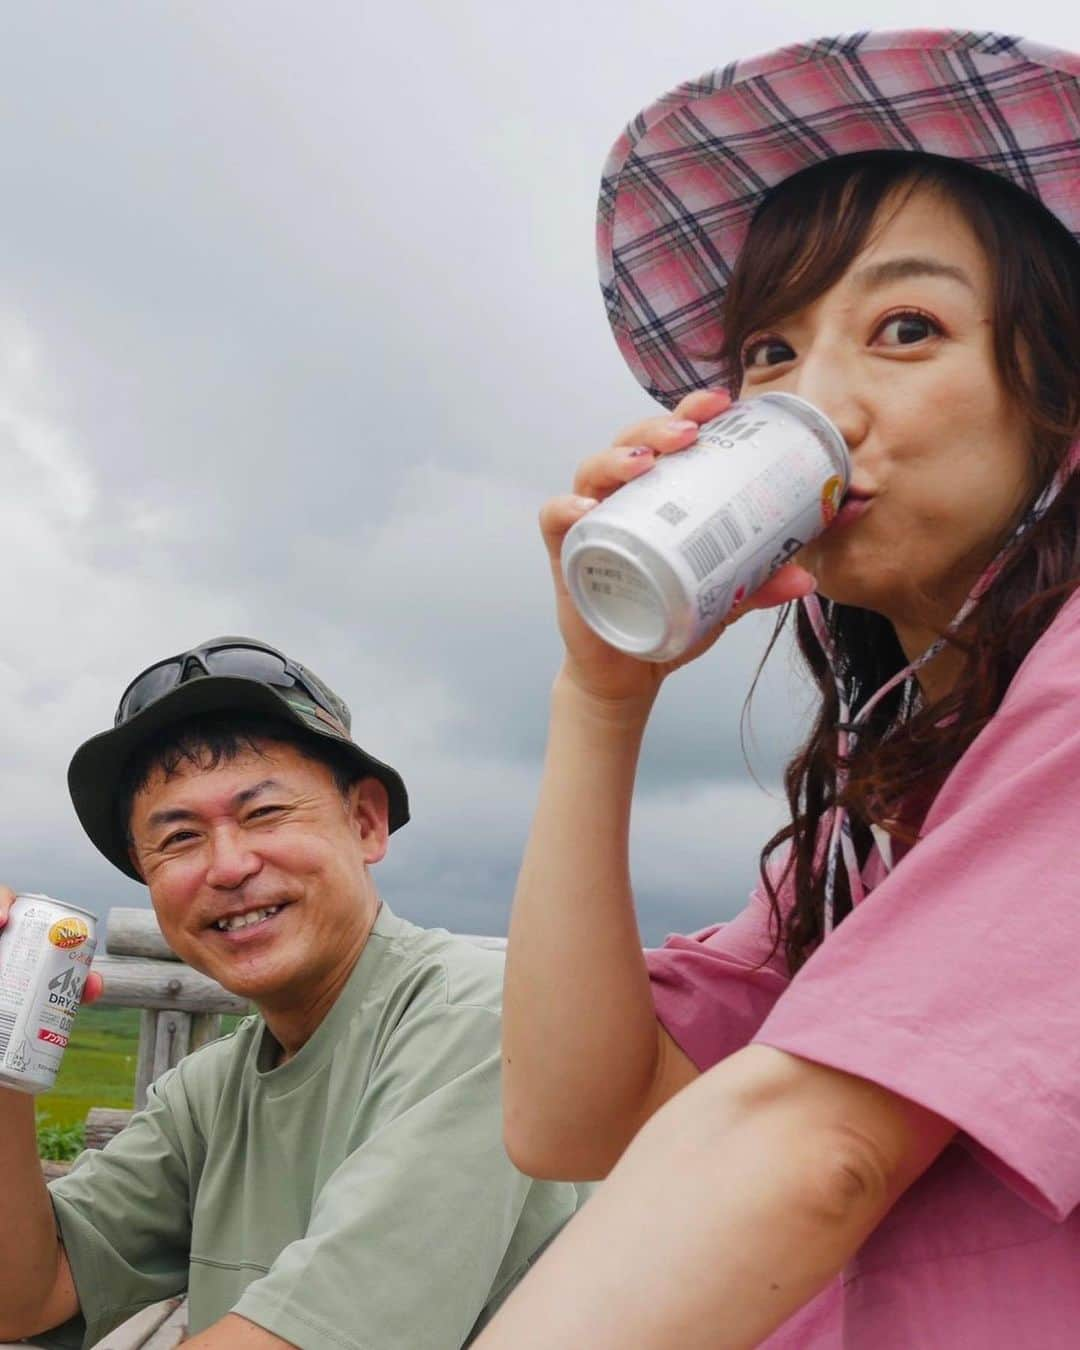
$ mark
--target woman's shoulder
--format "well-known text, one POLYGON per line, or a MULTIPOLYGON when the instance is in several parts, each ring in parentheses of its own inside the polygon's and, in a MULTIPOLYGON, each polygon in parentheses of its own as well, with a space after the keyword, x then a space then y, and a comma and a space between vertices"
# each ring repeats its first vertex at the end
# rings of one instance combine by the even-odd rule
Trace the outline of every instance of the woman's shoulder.
POLYGON ((1014 676, 999 711, 1008 712, 1018 703, 1026 704, 1034 700, 1044 701, 1049 697, 1063 698, 1071 703, 1080 697, 1080 684, 1075 677, 1080 659, 1080 587, 1069 596, 1037 642, 1033 645, 1014 676))

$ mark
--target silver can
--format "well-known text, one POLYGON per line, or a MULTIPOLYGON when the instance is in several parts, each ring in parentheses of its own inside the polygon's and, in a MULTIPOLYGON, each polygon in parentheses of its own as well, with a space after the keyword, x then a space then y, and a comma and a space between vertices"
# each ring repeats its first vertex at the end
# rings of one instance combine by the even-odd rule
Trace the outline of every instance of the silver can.
POLYGON ((612 646, 645 660, 664 661, 677 657, 718 626, 734 606, 757 590, 772 573, 831 524, 850 482, 851 462, 843 437, 829 419, 805 400, 786 393, 767 393, 735 405, 701 428, 697 441, 685 451, 659 458, 651 470, 625 485, 581 519, 566 533, 561 554, 563 572, 574 603, 589 626, 612 646))
POLYGON ((41 895, 19 894, 14 901, 6 927, 0 930, 0 1085, 35 1095, 50 1090, 55 1082, 96 947, 97 918, 93 913, 41 895))

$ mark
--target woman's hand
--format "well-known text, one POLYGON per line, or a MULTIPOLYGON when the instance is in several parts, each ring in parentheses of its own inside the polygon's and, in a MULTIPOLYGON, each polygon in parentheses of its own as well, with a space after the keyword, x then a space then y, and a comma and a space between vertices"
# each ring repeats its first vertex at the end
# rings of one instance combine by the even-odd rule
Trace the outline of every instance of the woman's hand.
POLYGON ((667 662, 648 662, 623 653, 596 635, 580 616, 567 589, 559 558, 565 535, 590 509, 624 484, 650 470, 660 456, 677 453, 695 443, 700 425, 720 415, 732 402, 723 391, 699 391, 685 397, 670 416, 655 417, 629 427, 618 436, 612 446, 585 460, 577 469, 573 494, 552 499, 541 509, 540 524, 549 555, 556 595, 559 626, 566 646, 565 676, 587 694, 611 702, 651 701, 665 677, 707 651, 725 630, 748 610, 776 606, 810 593, 815 587, 810 574, 796 564, 787 564, 731 613, 716 630, 679 657, 667 662))
MULTIPOLYGON (((103 991, 103 982, 101 976, 91 970, 87 977, 81 999, 82 1003, 91 1003, 98 999, 103 991)), ((6 927, 10 910, 16 899, 16 893, 8 887, 0 885, 0 933, 6 927)))

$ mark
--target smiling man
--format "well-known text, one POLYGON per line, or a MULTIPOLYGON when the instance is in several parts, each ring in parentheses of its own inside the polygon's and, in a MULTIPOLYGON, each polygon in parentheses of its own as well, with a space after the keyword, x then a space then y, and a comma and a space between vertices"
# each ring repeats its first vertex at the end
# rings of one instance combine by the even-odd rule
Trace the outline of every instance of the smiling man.
POLYGON ((0 1340, 32 1335, 43 1345, 89 1346, 146 1303, 189 1289, 193 1346, 205 1350, 396 1350, 447 1350, 469 1344, 534 1258, 581 1202, 573 1185, 529 1181, 511 1166, 502 1148, 499 1085, 500 955, 396 918, 378 896, 371 871, 410 812, 400 775, 352 742, 348 707, 309 671, 258 641, 223 637, 150 667, 127 686, 112 728, 79 748, 68 775, 75 808, 91 840, 122 872, 146 883, 163 934, 180 958, 256 1004, 258 1014, 157 1081, 144 1111, 101 1153, 89 1153, 47 1194, 38 1179, 31 1113, 18 1095, 0 1090, 0 1162, 19 1181, 0 1202, 0 1340))

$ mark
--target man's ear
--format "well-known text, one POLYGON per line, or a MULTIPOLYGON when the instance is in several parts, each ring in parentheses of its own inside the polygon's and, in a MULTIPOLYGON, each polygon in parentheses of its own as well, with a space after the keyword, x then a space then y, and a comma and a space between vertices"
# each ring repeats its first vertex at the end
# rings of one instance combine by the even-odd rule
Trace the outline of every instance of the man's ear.
POLYGON ((361 831, 365 859, 369 864, 379 862, 387 851, 389 828, 389 811, 388 796, 385 786, 378 778, 366 777, 352 784, 348 794, 348 804, 351 818, 361 831))

